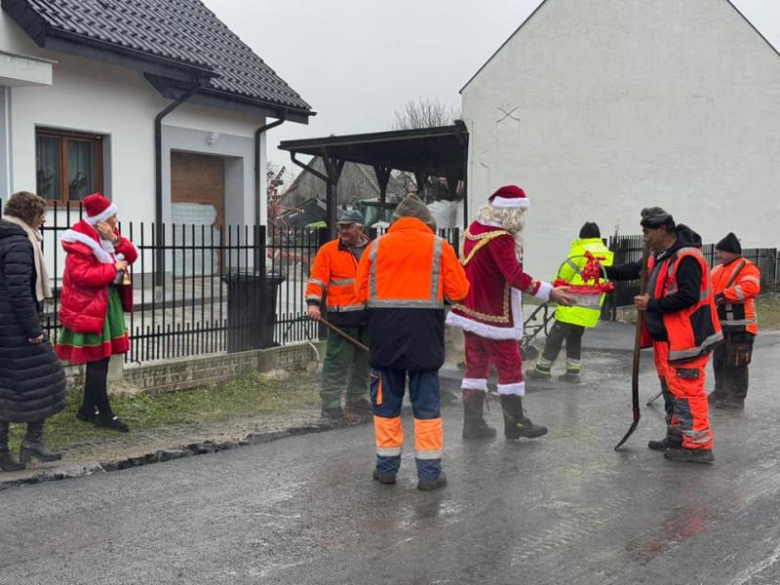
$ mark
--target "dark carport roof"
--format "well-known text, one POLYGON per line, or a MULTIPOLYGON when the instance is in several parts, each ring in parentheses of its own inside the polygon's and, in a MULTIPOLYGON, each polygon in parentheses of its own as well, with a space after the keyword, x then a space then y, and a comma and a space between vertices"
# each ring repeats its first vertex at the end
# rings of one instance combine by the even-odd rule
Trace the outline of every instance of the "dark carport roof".
MULTIPOLYGON (((231 100, 276 110, 287 110, 305 118, 313 114, 311 107, 199 0, 2 0, 2 8, 42 47, 94 57, 98 52, 119 54, 125 59, 158 64, 166 69, 146 71, 167 78, 166 72, 179 71, 206 79, 204 88, 200 93, 218 99, 231 100)), ((178 83, 187 77, 178 77, 178 83)))
POLYGON ((374 166, 380 166, 400 171, 421 172, 431 176, 448 177, 455 179, 464 179, 467 155, 468 133, 462 122, 451 126, 339 136, 298 140, 284 141, 280 143, 279 148, 293 153, 317 156, 327 156, 333 159, 348 161, 374 166))

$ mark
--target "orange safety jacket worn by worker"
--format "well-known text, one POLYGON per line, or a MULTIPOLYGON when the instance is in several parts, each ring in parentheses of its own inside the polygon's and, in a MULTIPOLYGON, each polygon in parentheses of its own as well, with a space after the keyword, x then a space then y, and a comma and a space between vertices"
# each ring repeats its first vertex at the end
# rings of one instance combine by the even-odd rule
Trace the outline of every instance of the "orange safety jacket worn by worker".
POLYGON ((737 258, 728 264, 716 266, 711 273, 711 279, 716 300, 720 297, 724 302, 717 305, 717 312, 724 332, 745 332, 755 335, 759 332, 755 306, 755 297, 761 292, 760 271, 756 265, 743 258, 737 258))
MULTIPOLYGON (((350 248, 344 244, 337 238, 323 245, 317 252, 305 293, 307 305, 319 305, 327 312, 329 321, 338 326, 358 326, 365 321, 365 303, 356 300, 355 291, 355 281, 359 260, 350 248), (322 307, 322 296, 325 296, 325 307, 322 307)), ((368 245, 369 237, 362 235, 364 245, 368 245)))
POLYGON ((444 362, 444 303, 461 301, 468 293, 469 283, 453 249, 449 243, 434 234, 430 227, 417 218, 405 217, 394 222, 386 234, 376 239, 363 254, 357 272, 355 290, 357 303, 366 303, 371 340, 370 364, 375 368, 392 368, 419 371, 439 369, 444 362))
POLYGON ((682 260, 686 258, 694 258, 699 264, 702 273, 698 301, 689 307, 676 311, 661 314, 662 323, 669 345, 668 363, 678 363, 696 359, 710 351, 712 347, 723 339, 714 301, 707 262, 697 247, 682 247, 675 250, 657 266, 655 256, 651 257, 648 262, 648 269, 650 273, 648 288, 653 299, 660 299, 677 292, 677 283, 675 275, 682 260))

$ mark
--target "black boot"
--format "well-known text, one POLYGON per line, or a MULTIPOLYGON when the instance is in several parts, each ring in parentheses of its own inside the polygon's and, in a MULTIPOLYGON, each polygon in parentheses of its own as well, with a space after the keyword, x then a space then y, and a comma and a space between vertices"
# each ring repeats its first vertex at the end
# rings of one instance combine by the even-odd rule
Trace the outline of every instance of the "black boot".
POLYGON ((463 389, 464 423, 462 434, 463 439, 475 439, 492 438, 496 436, 496 430, 488 426, 483 417, 483 409, 485 398, 485 391, 477 390, 463 389))
POLYGON ((62 454, 50 451, 44 442, 43 437, 44 421, 37 421, 28 423, 26 435, 21 445, 20 454, 20 460, 22 464, 26 464, 30 462, 33 457, 43 462, 51 462, 61 460, 62 454))
POLYGON ((661 440, 650 440, 648 443, 648 448, 652 450, 659 451, 664 451, 669 448, 673 448, 677 449, 682 447, 682 440, 676 440, 668 436, 661 440))
POLYGON ((0 421, 0 468, 4 471, 19 471, 25 469, 25 465, 21 464, 14 459, 10 453, 8 444, 9 434, 9 422, 5 421, 0 421))
POLYGON ((691 463, 712 464, 714 460, 714 455, 711 449, 697 449, 693 450, 680 447, 678 448, 670 448, 665 450, 664 455, 665 459, 681 462, 691 463))
POLYGON ((522 397, 515 395, 501 395, 501 402, 505 424, 504 434, 507 439, 514 440, 522 437, 531 438, 536 438, 545 435, 548 431, 547 427, 540 425, 535 425, 530 419, 525 416, 522 406, 522 397))

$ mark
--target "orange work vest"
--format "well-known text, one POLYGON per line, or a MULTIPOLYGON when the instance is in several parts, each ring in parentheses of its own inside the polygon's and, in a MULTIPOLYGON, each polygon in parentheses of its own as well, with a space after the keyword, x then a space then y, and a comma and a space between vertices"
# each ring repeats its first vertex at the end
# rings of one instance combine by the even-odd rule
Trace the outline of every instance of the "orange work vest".
POLYGON ((753 263, 743 258, 738 258, 727 265, 719 265, 712 269, 711 278, 715 295, 722 295, 726 303, 717 305, 718 316, 724 331, 729 332, 745 332, 756 335, 758 331, 758 326, 755 308, 755 298, 761 291, 760 270, 753 263))
POLYGON ((340 245, 338 238, 323 245, 317 253, 315 258, 305 294, 307 303, 321 304, 323 295, 326 295, 326 311, 331 312, 346 312, 359 311, 365 309, 365 304, 356 300, 354 287, 358 261, 350 250, 340 245))
POLYGON ((442 238, 436 235, 419 219, 408 217, 395 221, 386 234, 376 239, 364 253, 369 258, 367 263, 361 262, 360 271, 357 278, 357 302, 365 302, 368 309, 396 308, 401 309, 443 309, 446 302, 456 302, 462 300, 468 292, 469 284, 464 272, 451 245, 442 238))
MULTIPOLYGON (((649 286, 654 293, 653 298, 659 299, 677 292, 677 285, 675 277, 680 261, 686 257, 693 257, 699 262, 702 272, 699 301, 695 304, 682 310, 662 315, 663 326, 666 331, 669 345, 669 363, 682 362, 694 359, 711 350, 723 337, 714 302, 714 296, 710 284, 709 269, 706 261, 700 250, 694 247, 685 247, 677 250, 663 260, 658 272, 649 286)), ((651 257, 648 262, 648 269, 652 275, 655 265, 655 257, 651 257)))

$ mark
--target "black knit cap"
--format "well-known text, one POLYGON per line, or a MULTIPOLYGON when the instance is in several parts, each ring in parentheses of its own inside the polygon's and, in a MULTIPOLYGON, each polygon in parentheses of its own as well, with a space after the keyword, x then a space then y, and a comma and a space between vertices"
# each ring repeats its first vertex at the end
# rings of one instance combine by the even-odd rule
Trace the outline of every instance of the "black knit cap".
POLYGON ((582 227, 579 233, 579 239, 594 238, 600 238, 601 236, 599 227, 596 223, 592 222, 586 222, 582 227))
POLYGON ((675 228, 675 223, 671 214, 659 207, 644 208, 641 212, 642 219, 640 225, 647 228, 654 229, 665 225, 671 228, 675 228))
POLYGON ((737 254, 741 254, 742 250, 741 245, 738 239, 734 233, 731 232, 716 244, 716 250, 737 254))

